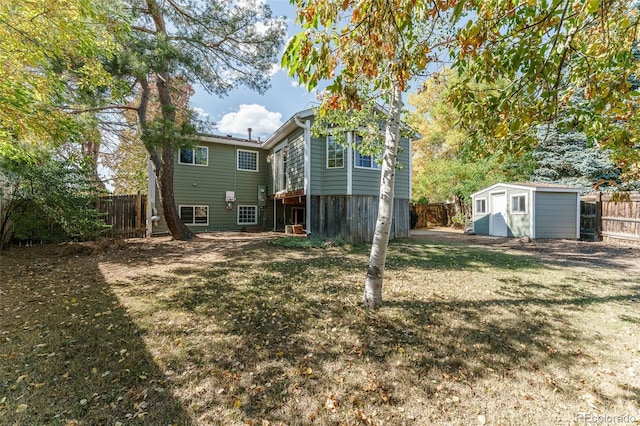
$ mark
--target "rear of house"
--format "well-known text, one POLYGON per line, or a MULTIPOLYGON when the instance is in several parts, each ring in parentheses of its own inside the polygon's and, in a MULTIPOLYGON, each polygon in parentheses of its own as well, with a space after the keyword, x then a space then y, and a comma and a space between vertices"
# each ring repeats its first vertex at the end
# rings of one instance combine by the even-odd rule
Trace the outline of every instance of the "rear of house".
POLYGON ((478 234, 507 237, 556 238, 579 239, 580 233, 580 194, 583 189, 559 185, 534 183, 514 184, 499 183, 472 194, 473 212, 473 231, 478 234))
MULTIPOLYGON (((311 133, 313 114, 310 109, 299 113, 288 121, 265 142, 265 148, 269 150, 268 158, 269 194, 274 203, 275 229, 281 229, 287 225, 302 224, 307 232, 315 236, 343 239, 352 242, 370 241, 373 237, 377 217, 381 171, 376 158, 360 154, 357 149, 361 139, 355 130, 346 131, 347 145, 338 144, 333 136, 314 137, 311 133)), ((391 238, 409 236, 409 206, 411 182, 411 139, 401 138, 398 160, 401 167, 396 172, 394 209, 391 238)))
MULTIPOLYGON (((335 142, 332 137, 312 137, 311 130, 313 119, 313 110, 305 110, 295 115, 263 143, 237 138, 217 136, 200 136, 193 146, 181 149, 175 153, 174 193, 181 219, 196 232, 261 229, 279 231, 294 229, 314 236, 343 239, 350 242, 370 241, 373 237, 377 215, 381 171, 376 159, 360 154, 356 149, 360 139, 356 131, 347 132, 348 145, 344 146, 335 142)), ((409 206, 411 182, 411 139, 403 138, 400 143, 399 162, 401 166, 396 173, 394 213, 391 238, 409 236, 409 206)), ((168 232, 161 207, 155 196, 155 179, 150 171, 149 217, 154 233, 168 232)))
MULTIPOLYGON (((266 158, 260 143, 243 139, 219 136, 200 136, 192 147, 186 147, 175 151, 174 187, 175 200, 181 219, 195 232, 264 229, 271 220, 270 212, 267 208, 265 171, 266 167, 266 158)), ((168 232, 161 205, 156 194, 155 180, 151 171, 150 175, 152 183, 149 187, 150 216, 155 234, 168 232)))

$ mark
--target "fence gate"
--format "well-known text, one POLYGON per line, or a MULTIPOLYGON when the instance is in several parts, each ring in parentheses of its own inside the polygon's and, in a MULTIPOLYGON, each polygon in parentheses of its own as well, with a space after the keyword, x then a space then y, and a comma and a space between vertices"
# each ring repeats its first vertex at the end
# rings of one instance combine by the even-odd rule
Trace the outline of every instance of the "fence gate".
POLYGON ((134 195, 105 196, 99 198, 97 205, 98 210, 105 213, 105 222, 112 227, 108 235, 115 238, 128 238, 145 237, 146 233, 146 196, 138 194, 134 195))
POLYGON ((601 211, 601 204, 599 200, 600 197, 595 195, 581 197, 580 208, 580 239, 586 241, 599 241, 601 237, 600 235, 601 211))

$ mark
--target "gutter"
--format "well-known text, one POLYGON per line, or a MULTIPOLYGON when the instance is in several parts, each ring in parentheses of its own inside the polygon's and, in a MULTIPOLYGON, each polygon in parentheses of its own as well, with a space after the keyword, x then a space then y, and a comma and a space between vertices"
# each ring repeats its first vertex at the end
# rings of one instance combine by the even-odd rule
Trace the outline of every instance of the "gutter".
POLYGON ((311 196, 310 192, 311 176, 311 167, 310 163, 311 157, 311 122, 307 119, 303 123, 297 114, 293 117, 296 125, 304 130, 304 189, 306 202, 305 215, 305 219, 308 237, 311 233, 311 196))

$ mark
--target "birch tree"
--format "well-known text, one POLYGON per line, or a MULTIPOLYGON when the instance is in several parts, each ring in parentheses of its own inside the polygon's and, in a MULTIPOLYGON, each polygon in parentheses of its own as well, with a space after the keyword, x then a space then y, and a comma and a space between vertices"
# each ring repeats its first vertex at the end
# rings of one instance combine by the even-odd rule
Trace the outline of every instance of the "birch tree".
POLYGON ((382 157, 378 214, 367 270, 362 304, 370 307, 381 306, 384 271, 392 219, 395 177, 403 100, 403 92, 407 89, 410 79, 425 70, 427 65, 438 60, 435 53, 446 39, 443 29, 443 15, 450 6, 448 2, 427 2, 411 0, 297 0, 298 20, 304 29, 288 43, 282 62, 309 90, 316 87, 321 80, 332 80, 317 114, 321 117, 329 110, 358 110, 375 98, 387 108, 384 149, 382 157))

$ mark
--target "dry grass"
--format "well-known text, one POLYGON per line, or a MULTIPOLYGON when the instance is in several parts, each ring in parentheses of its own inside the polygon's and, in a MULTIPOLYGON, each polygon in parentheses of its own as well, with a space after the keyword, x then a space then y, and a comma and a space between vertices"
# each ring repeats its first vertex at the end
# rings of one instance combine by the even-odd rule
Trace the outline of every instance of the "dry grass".
POLYGON ((359 306, 367 246, 312 249, 275 247, 264 236, 228 234, 208 236, 186 244, 164 240, 135 241, 102 251, 62 250, 58 247, 26 248, 8 251, 0 261, 0 424, 156 424, 285 425, 584 424, 587 416, 627 416, 626 420, 640 420, 640 274, 635 251, 592 246, 578 257, 574 246, 537 246, 530 250, 502 244, 481 245, 424 238, 393 243, 388 257, 384 307, 371 312, 359 306))

